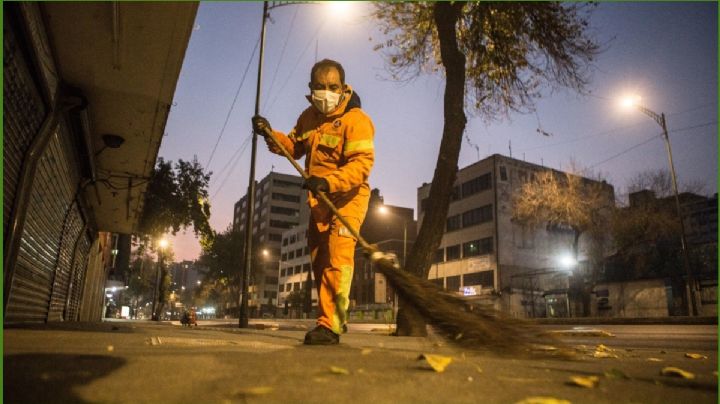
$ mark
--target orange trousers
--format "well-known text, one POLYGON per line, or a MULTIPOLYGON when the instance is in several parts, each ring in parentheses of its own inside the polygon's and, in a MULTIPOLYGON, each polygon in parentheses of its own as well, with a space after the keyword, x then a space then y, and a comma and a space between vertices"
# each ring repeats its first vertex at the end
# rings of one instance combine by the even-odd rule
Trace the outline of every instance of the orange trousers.
MULTIPOLYGON (((317 324, 326 327, 337 334, 341 334, 343 325, 347 322, 347 314, 354 264, 354 254, 356 243, 354 238, 341 223, 328 212, 328 214, 318 215, 311 215, 311 219, 308 233, 308 243, 311 253, 312 266, 318 297, 318 315, 317 324)), ((347 217, 348 222, 356 229, 360 229, 361 219, 347 217)))

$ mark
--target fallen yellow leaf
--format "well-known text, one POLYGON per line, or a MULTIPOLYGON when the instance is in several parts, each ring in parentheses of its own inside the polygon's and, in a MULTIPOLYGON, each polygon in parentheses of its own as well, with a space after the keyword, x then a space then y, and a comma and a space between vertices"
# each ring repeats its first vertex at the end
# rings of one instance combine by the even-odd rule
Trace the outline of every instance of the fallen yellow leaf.
POLYGON ((696 353, 687 353, 686 352, 685 357, 692 359, 707 359, 707 356, 696 353))
POLYGON ((571 404, 571 402, 567 400, 550 397, 536 396, 534 397, 528 397, 522 400, 515 403, 516 404, 571 404))
POLYGON ((618 356, 607 352, 601 351, 596 351, 592 356, 595 358, 618 358, 618 356))
POLYGON ((361 354, 364 355, 369 355, 372 351, 372 349, 366 348, 364 349, 362 349, 361 354))
POLYGON ((423 354, 417 359, 421 360, 424 359, 430 365, 434 371, 439 372, 443 372, 448 365, 452 362, 452 357, 438 355, 428 354, 423 354))
POLYGON ((610 352, 613 350, 602 344, 600 344, 596 346, 596 351, 603 352, 610 352))
POLYGON ((675 367, 666 367, 661 370, 661 376, 680 377, 686 379, 693 379, 696 377, 693 373, 685 371, 679 368, 675 367))
POLYGON ((592 388, 596 387, 599 381, 599 376, 571 376, 570 379, 569 384, 581 387, 588 388, 592 388))
POLYGON ((334 366, 330 366, 330 369, 331 373, 343 375, 349 375, 350 373, 347 369, 339 367, 334 366))
POLYGON ((605 377, 609 378, 610 379, 629 379, 629 378, 625 373, 618 369, 613 368, 608 370, 604 372, 605 377))
POLYGON ((239 390, 236 393, 237 396, 256 396, 268 394, 272 392, 273 388, 268 386, 261 386, 257 387, 253 387, 239 390))
POLYGON ((647 361, 656 362, 662 362, 663 360, 659 358, 651 357, 647 359, 647 361))

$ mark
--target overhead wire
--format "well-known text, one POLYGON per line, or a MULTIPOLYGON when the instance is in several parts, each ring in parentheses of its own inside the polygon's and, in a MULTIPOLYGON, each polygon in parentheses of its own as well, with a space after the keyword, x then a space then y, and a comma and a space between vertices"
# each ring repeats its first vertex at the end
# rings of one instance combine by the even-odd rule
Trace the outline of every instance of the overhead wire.
MULTIPOLYGON (((623 155, 658 138, 664 135, 660 133, 649 138, 645 140, 611 156, 601 161, 595 163, 587 168, 594 168, 598 166, 623 155)), ((669 129, 668 134, 676 133, 689 130, 712 125, 717 123, 717 121, 714 121, 696 125, 670 130, 669 129)))
POLYGON ((293 65, 293 67, 282 86, 267 108, 268 110, 272 109, 272 108, 284 89, 291 79, 294 72, 315 38, 317 37, 320 31, 324 26, 328 19, 324 19, 318 27, 306 45, 303 51, 293 65))
POLYGON ((211 163, 221 139, 227 126, 230 117, 233 111, 241 89, 243 85, 252 62, 259 45, 260 38, 256 43, 247 65, 244 72, 240 83, 237 89, 233 100, 221 130, 208 160, 205 166, 206 169, 209 169, 211 163))
MULTIPOLYGON (((298 12, 301 7, 295 7, 295 11, 289 28, 287 34, 285 35, 285 39, 280 55, 278 62, 275 66, 275 68, 267 93, 269 94, 272 92, 279 68, 281 66, 287 45, 293 29, 298 12)), ((264 107, 267 106, 267 102, 268 98, 266 98, 263 106, 263 110, 265 109, 264 107)))

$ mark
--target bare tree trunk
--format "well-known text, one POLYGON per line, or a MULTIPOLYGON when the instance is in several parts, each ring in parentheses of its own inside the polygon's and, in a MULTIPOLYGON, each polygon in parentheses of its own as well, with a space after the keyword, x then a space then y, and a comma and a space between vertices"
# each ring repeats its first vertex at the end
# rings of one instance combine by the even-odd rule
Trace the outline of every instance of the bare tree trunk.
MULTIPOLYGON (((434 255, 441 242, 445 227, 451 192, 456 178, 458 161, 466 119, 464 111, 465 77, 465 55, 459 50, 456 35, 456 26, 464 3, 436 2, 434 10, 434 19, 438 31, 442 60, 446 73, 446 85, 444 97, 444 123, 442 139, 427 206, 422 225, 406 264, 406 269, 421 277, 427 278, 434 255)), ((397 322, 397 335, 426 336, 425 320, 411 305, 404 305, 401 298, 397 322)))

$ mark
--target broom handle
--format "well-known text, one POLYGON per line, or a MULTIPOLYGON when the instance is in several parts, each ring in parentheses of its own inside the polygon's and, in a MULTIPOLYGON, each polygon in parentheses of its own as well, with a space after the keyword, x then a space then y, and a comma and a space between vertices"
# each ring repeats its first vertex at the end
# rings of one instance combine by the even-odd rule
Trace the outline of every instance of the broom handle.
MULTIPOLYGON (((316 194, 322 202, 326 204, 332 212, 356 239, 366 253, 371 254, 378 250, 371 245, 360 235, 358 230, 352 227, 346 218, 340 214, 338 209, 329 199, 325 192, 319 191, 316 194)), ((283 155, 287 158, 300 175, 306 180, 310 177, 294 158, 290 154, 288 150, 276 139, 272 131, 268 128, 265 129, 266 136, 270 138, 281 151, 283 155)))

